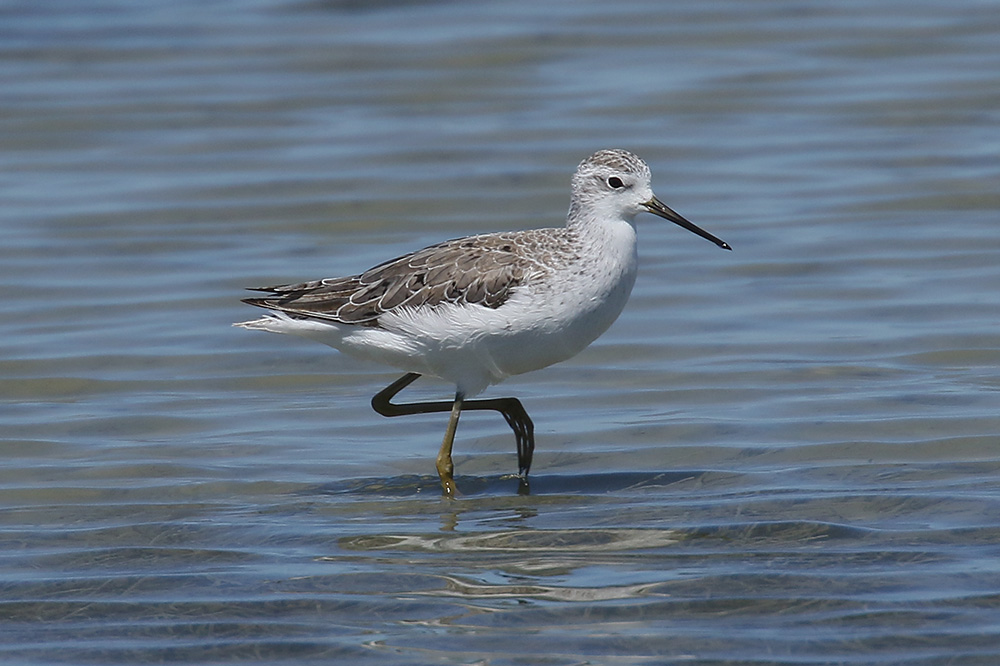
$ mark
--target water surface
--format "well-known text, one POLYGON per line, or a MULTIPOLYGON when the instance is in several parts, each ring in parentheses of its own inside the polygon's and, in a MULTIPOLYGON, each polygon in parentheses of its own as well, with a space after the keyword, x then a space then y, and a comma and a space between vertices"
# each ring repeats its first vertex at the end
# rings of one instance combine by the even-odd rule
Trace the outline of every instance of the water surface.
MULTIPOLYGON (((55 0, 0 9, 0 64, 6 100, 0 115, 0 285, 0 454, 0 656, 5 663, 738 664, 995 664, 1000 656, 1000 403, 999 167, 1000 16, 992 2, 943 3, 528 2, 116 2, 55 0), (380 418, 367 403, 396 373, 310 343, 230 327, 254 312, 239 303, 243 287, 350 273, 446 237, 561 223, 575 164, 604 146, 631 148, 650 162, 659 198, 735 247, 731 254, 650 216, 639 219, 642 267, 631 303, 610 332, 573 360, 492 388, 487 395, 518 395, 535 419, 538 444, 529 494, 518 494, 513 437, 495 413, 464 416, 455 450, 460 499, 442 500, 432 466, 445 417, 380 418)), ((427 380, 411 397, 447 397, 452 387, 427 380)))

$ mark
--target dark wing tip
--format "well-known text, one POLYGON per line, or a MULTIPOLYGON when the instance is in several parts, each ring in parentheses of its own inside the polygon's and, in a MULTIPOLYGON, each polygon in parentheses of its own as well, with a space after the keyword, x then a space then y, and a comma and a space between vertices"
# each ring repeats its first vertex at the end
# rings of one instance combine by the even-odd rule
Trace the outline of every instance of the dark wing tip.
POLYGON ((248 298, 241 299, 241 302, 249 305, 271 309, 275 309, 275 304, 270 299, 259 297, 254 297, 248 298))
POLYGON ((298 285, 271 285, 273 286, 255 287, 249 287, 245 288, 246 291, 276 294, 286 293, 298 285))

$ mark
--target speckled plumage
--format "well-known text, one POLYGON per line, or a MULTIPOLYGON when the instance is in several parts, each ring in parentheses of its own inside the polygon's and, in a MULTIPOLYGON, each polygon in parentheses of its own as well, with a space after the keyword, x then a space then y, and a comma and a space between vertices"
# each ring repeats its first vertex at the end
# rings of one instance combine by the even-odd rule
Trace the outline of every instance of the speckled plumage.
POLYGON ((299 316, 365 326, 378 326, 381 315, 400 309, 437 307, 443 304, 462 305, 478 305, 493 309, 499 308, 509 299, 511 292, 527 281, 542 279, 553 263, 564 263, 567 257, 577 254, 573 232, 566 229, 545 229, 486 234, 449 240, 380 264, 358 275, 262 288, 269 296, 245 299, 246 303, 299 316))

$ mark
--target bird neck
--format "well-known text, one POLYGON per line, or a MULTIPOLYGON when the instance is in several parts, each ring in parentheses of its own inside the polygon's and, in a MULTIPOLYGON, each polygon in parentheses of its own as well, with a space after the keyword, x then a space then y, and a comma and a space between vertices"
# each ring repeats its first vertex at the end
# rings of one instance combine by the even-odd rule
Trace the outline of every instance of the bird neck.
POLYGON ((602 237, 610 233, 614 234, 619 233, 623 226, 631 227, 633 234, 635 228, 634 219, 623 215, 620 210, 606 210, 600 206, 584 205, 577 201, 572 201, 570 207, 567 218, 566 227, 583 236, 602 237))

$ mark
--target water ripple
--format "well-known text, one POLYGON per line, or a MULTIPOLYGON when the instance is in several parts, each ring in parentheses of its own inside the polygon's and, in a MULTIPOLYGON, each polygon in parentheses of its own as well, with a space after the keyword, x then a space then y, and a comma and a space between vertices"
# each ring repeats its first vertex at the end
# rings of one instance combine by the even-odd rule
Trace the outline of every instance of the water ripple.
MULTIPOLYGON (((23 664, 228 663, 309 664, 793 664, 990 665, 1000 662, 1000 447, 1000 367, 996 91, 1000 89, 999 15, 991 3, 902 3, 575 2, 571 3, 310 0, 176 1, 49 0, 4 4, 2 35, 0 304, 0 662, 23 664), (382 419, 367 404, 394 374, 312 344, 235 330, 243 287, 350 273, 430 243, 471 233, 557 224, 565 212, 569 174, 583 156, 612 145, 634 149, 651 164, 659 197, 734 245, 724 254, 668 225, 640 218, 640 273, 629 307, 611 330, 579 357, 493 389, 520 397, 535 420, 538 446, 530 485, 519 484, 511 432, 495 414, 464 415, 455 450, 460 498, 443 500, 432 466, 444 427, 442 418, 382 419)), ((413 399, 446 397, 453 388, 429 380, 413 386, 413 399)))

